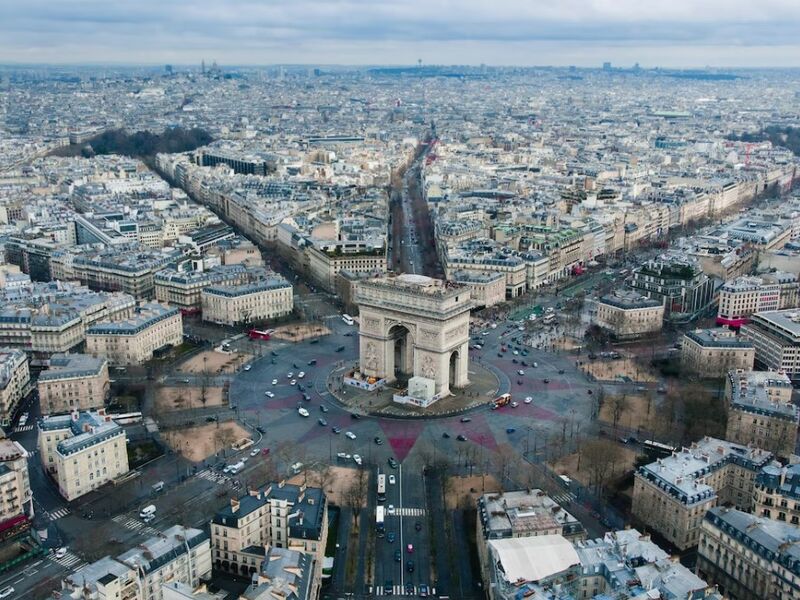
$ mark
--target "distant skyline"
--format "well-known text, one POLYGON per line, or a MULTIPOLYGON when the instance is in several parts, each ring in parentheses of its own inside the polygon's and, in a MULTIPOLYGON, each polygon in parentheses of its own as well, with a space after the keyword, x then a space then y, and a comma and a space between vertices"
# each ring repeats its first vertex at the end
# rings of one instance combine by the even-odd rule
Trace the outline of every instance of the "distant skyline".
POLYGON ((702 67, 800 67, 800 1, 796 0, 451 0, 263 0, 143 0, 119 2, 95 0, 1 0, 0 5, 0 63, 105 64, 199 64, 202 59, 223 65, 310 64, 417 64, 457 64, 585 66, 599 67, 605 60, 621 66, 693 68, 702 67))

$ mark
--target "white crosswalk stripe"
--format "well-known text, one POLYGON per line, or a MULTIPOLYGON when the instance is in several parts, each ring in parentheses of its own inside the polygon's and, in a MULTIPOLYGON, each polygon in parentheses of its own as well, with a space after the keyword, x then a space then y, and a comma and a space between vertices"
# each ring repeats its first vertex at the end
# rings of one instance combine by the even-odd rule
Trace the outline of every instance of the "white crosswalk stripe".
POLYGON ((50 559, 65 568, 70 569, 76 569, 80 567, 75 566, 79 563, 85 564, 80 557, 70 551, 68 551, 65 556, 56 559, 54 555, 50 555, 50 559))
POLYGON ((70 508, 63 507, 51 511, 47 511, 47 515, 51 521, 54 521, 64 517, 70 513, 70 508))
POLYGON ((422 508, 413 508, 404 507, 400 508, 396 508, 394 514, 397 516, 410 517, 423 516, 426 514, 426 510, 422 508))
MULTIPOLYGON (((394 585, 391 595, 386 593, 383 586, 380 585, 376 586, 370 586, 370 595, 375 596, 385 596, 389 595, 398 596, 416 596, 419 592, 419 586, 417 585, 413 587, 413 591, 409 590, 409 593, 406 593, 405 587, 401 585, 394 585)), ((428 588, 428 593, 432 598, 435 594, 435 589, 429 585, 428 588)))
POLYGON ((208 469, 204 469, 195 474, 199 477, 216 483, 221 485, 227 483, 230 478, 224 474, 216 472, 212 470, 208 469))
POLYGON ((124 515, 118 515, 112 518, 113 521, 129 530, 151 535, 158 535, 159 531, 156 529, 147 525, 142 521, 130 516, 122 514, 124 515))
POLYGON ((15 433, 19 433, 23 432, 30 431, 34 428, 34 424, 29 424, 27 425, 19 426, 14 429, 13 432, 15 433))
POLYGON ((568 492, 569 493, 564 493, 552 496, 553 500, 560 504, 572 502, 577 499, 574 493, 568 492))

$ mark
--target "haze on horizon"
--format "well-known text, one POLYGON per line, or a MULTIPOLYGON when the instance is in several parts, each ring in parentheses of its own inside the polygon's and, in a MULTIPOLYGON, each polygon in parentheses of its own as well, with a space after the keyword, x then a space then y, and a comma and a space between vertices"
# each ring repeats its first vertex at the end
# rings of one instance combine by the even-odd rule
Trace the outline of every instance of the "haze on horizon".
POLYGON ((415 64, 418 58, 427 64, 552 65, 598 66, 605 60, 624 67, 638 62, 643 67, 800 67, 800 2, 793 0, 501 0, 490 2, 478 0, 263 0, 140 0, 133 2, 90 0, 4 0, 0 6, 0 63, 52 63, 199 64, 202 59, 230 65, 303 64, 415 64))

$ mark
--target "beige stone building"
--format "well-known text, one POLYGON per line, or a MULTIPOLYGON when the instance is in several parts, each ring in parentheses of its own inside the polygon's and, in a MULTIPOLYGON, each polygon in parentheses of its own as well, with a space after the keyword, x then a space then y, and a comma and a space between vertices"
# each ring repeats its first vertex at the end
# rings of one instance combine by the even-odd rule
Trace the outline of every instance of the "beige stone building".
POLYGON ((370 250, 363 248, 356 249, 351 252, 346 248, 338 247, 334 250, 328 250, 311 246, 307 248, 303 256, 309 275, 325 289, 331 291, 335 290, 336 276, 340 271, 345 270, 354 274, 379 272, 384 274, 387 270, 386 248, 370 250))
POLYGON ((660 332, 663 326, 664 312, 664 307, 662 303, 633 291, 626 291, 618 290, 598 300, 595 320, 596 324, 610 331, 617 339, 633 339, 660 332))
POLYGON ((274 320, 289 315, 293 309, 293 289, 291 283, 279 276, 273 276, 263 280, 247 284, 228 286, 211 286, 202 290, 201 296, 203 320, 210 322, 228 325, 246 324, 274 320))
POLYGON ((261 489, 252 490, 246 495, 231 500, 230 505, 217 512, 210 525, 213 563, 216 570, 249 577, 258 571, 264 558, 264 547, 268 545, 280 548, 286 548, 311 555, 315 560, 312 597, 316 599, 321 579, 321 572, 327 537, 327 501, 322 489, 274 482, 261 489))
POLYGON ((773 454, 764 450, 743 446, 723 440, 708 437, 667 457, 639 468, 635 474, 632 509, 632 515, 640 522, 657 531, 668 541, 681 551, 698 544, 701 522, 707 510, 719 504, 727 503, 745 510, 751 510, 753 506, 753 492, 755 479, 761 468, 773 461, 773 454))
POLYGON ((716 507, 710 510, 703 520, 698 548, 697 565, 698 575, 717 585, 720 593, 726 597, 738 600, 793 600, 800 597, 800 561, 798 557, 797 541, 800 537, 800 528, 786 523, 782 523, 730 508, 716 507))
POLYGON ((779 521, 788 522, 794 525, 800 525, 800 464, 782 466, 773 464, 765 466, 757 476, 754 488, 754 514, 779 521))
POLYGON ((726 396, 728 403, 728 414, 726 439, 733 442, 762 448, 782 457, 788 457, 795 453, 798 423, 800 419, 800 409, 791 402, 793 388, 790 380, 786 374, 772 371, 740 371, 729 371, 726 381, 726 396))
POLYGON ((0 348, 0 425, 6 426, 10 424, 18 405, 30 388, 30 377, 28 357, 23 351, 9 348, 0 348))
POLYGON ((755 349, 755 360, 761 367, 784 372, 793 380, 800 378, 800 310, 795 308, 789 309, 756 313, 752 315, 750 322, 741 327, 741 337, 751 343, 755 349))
POLYGON ((96 411, 74 411, 70 414, 45 417, 39 421, 38 446, 42 463, 45 469, 54 479, 62 496, 70 501, 96 489, 128 472, 127 436, 124 430, 106 415, 104 409, 96 411))
POLYGON ((54 414, 70 412, 76 409, 83 411, 103 407, 108 397, 110 385, 107 359, 83 354, 54 354, 50 360, 48 369, 39 374, 38 389, 42 414, 54 414))
POLYGON ((111 365, 139 365, 151 359, 155 352, 166 347, 179 345, 183 340, 183 330, 181 314, 177 308, 169 308, 157 303, 150 303, 139 306, 132 317, 122 321, 98 323, 86 330, 86 351, 96 356, 106 357, 111 365))
POLYGON ((681 354, 682 363, 685 369, 696 374, 701 377, 720 378, 725 376, 730 370, 752 370, 755 356, 755 352, 752 343, 743 337, 738 337, 735 332, 724 329, 698 329, 686 333, 682 339, 681 354))
POLYGON ((506 295, 506 277, 501 273, 484 272, 476 271, 456 271, 451 274, 450 279, 455 282, 467 286, 471 291, 473 300, 476 307, 490 307, 505 301, 506 295))
POLYGON ((23 514, 30 518, 33 514, 33 501, 28 470, 28 453, 22 445, 17 442, 3 437, 0 441, 0 523, 23 514))

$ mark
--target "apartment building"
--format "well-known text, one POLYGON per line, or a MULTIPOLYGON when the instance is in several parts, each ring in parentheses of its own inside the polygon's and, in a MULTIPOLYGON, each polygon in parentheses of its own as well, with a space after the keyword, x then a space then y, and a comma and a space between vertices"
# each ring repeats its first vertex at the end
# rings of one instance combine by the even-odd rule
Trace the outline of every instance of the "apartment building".
POLYGON ((666 319, 677 321, 685 321, 694 319, 713 302, 715 285, 714 281, 704 274, 697 264, 674 256, 667 256, 659 259, 649 261, 644 265, 634 270, 630 285, 633 289, 641 294, 659 301, 664 305, 666 319))
POLYGON ((608 330, 619 340, 634 339, 660 332, 663 326, 664 312, 664 305, 657 300, 642 295, 634 291, 617 290, 612 293, 603 297, 598 301, 595 319, 596 324, 608 330))
POLYGON ((243 265, 231 265, 229 266, 218 266, 208 270, 180 271, 173 269, 165 269, 157 272, 154 277, 155 298, 159 302, 179 308, 184 314, 200 312, 202 290, 211 285, 234 285, 248 282, 252 273, 243 265))
POLYGON ((62 599, 76 600, 170 600, 176 596, 169 593, 176 588, 179 592, 182 585, 198 591, 200 582, 211 578, 211 556, 209 535, 201 530, 175 525, 146 540, 137 546, 116 557, 105 556, 99 560, 81 567, 63 579, 60 594, 62 599))
POLYGON ((312 597, 316 597, 321 577, 321 571, 327 534, 327 502, 322 489, 281 483, 272 483, 261 489, 255 489, 240 497, 231 499, 230 505, 216 513, 210 524, 214 569, 241 575, 250 575, 257 573, 264 558, 264 547, 268 545, 303 552, 314 557, 315 563, 312 590, 312 597))
POLYGON ((800 527, 765 518, 727 507, 713 507, 703 519, 698 547, 697 570, 698 575, 717 585, 720 593, 735 600, 793 600, 800 597, 800 548, 797 541, 800 537, 800 527))
POLYGON ((785 372, 793 381, 800 378, 800 309, 789 309, 756 313, 752 315, 750 323, 743 325, 740 330, 742 339, 747 340, 752 344, 755 350, 755 360, 758 365, 764 368, 785 372))
POLYGON ((756 478, 754 489, 754 507, 753 514, 795 525, 800 525, 800 464, 785 465, 768 465, 763 468, 756 478))
POLYGON ((325 289, 329 291, 335 291, 336 275, 343 270, 353 273, 371 273, 375 272, 386 273, 387 267, 386 248, 371 248, 358 246, 350 249, 345 245, 338 245, 332 249, 321 247, 310 246, 306 248, 304 257, 310 277, 316 281, 325 289))
POLYGON ((252 283, 229 286, 209 286, 202 290, 201 295, 202 312, 204 321, 228 325, 255 323, 276 319, 289 315, 293 309, 293 287, 284 277, 274 275, 266 279, 252 283))
POLYGON ((0 425, 6 426, 11 423, 18 405, 28 392, 30 385, 29 361, 27 356, 22 350, 9 348, 0 348, 0 425))
POLYGON ((314 555, 288 549, 269 546, 264 548, 264 557, 258 572, 253 574, 251 586, 241 594, 241 600, 273 600, 277 599, 298 600, 314 600, 318 597, 312 594, 316 589, 316 583, 314 577, 316 570, 316 559, 314 555))
POLYGON ((701 377, 716 378, 724 377, 730 370, 752 370, 754 362, 755 352, 752 343, 743 337, 737 336, 735 332, 724 329, 698 329, 686 333, 682 339, 681 350, 681 360, 684 368, 701 377))
POLYGON ((748 322, 751 315, 758 312, 772 311, 797 306, 798 296, 798 283, 796 275, 785 273, 769 273, 759 277, 740 277, 726 282, 719 290, 719 302, 717 318, 717 324, 733 327, 739 327, 748 322))
POLYGON ((476 307, 489 307, 505 301, 506 295, 506 277, 501 273, 484 272, 474 271, 460 270, 451 273, 451 280, 466 286, 471 290, 472 298, 476 307))
POLYGON ((154 298, 154 273, 172 264, 180 255, 176 252, 164 253, 151 250, 144 251, 138 246, 118 247, 95 252, 87 252, 79 254, 72 259, 72 267, 76 278, 83 284, 94 290, 119 291, 129 294, 137 300, 146 300, 154 298))
POLYGON ((109 395, 110 384, 107 359, 84 354, 55 354, 50 359, 48 369, 40 373, 37 385, 42 413, 46 415, 70 412, 76 409, 83 411, 103 407, 109 395))
POLYGON ((20 443, 6 438, 0 438, 0 525, 11 519, 23 515, 30 517, 34 515, 33 500, 28 469, 28 453, 20 443))
POLYGON ((182 317, 178 308, 169 308, 157 303, 148 303, 137 307, 132 317, 121 321, 97 323, 86 330, 86 351, 96 356, 106 357, 111 365, 139 365, 151 359, 156 351, 182 343, 183 335, 182 317))
POLYGON ((43 467, 54 479, 62 496, 70 501, 94 490, 128 472, 127 436, 124 430, 107 416, 103 408, 96 411, 74 411, 69 414, 43 417, 38 424, 38 447, 43 467))
POLYGON ((635 474, 632 509, 632 515, 640 522, 657 531, 670 543, 682 551, 698 544, 701 521, 707 510, 719 504, 727 503, 745 510, 751 510, 753 506, 753 493, 755 478, 762 468, 773 460, 773 454, 761 449, 748 447, 723 440, 707 437, 667 457, 639 468, 635 474))
POLYGON ((765 449, 780 457, 788 457, 795 453, 798 423, 800 423, 800 409, 791 401, 793 388, 789 378, 785 373, 737 370, 729 372, 726 379, 726 398, 728 402, 728 414, 726 439, 733 442, 765 449))

